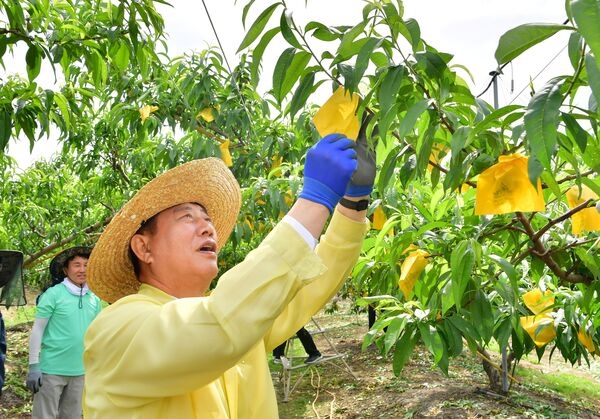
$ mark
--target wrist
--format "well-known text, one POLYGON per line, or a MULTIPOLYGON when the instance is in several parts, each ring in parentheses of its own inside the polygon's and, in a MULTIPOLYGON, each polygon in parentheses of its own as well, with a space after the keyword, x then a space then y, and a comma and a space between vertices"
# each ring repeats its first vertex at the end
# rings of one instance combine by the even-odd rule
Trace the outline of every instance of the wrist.
MULTIPOLYGON (((345 216, 355 221, 362 222, 366 219, 367 213, 367 209, 361 210, 351 209, 346 207, 340 203, 336 207, 338 211, 345 216)), ((346 195, 343 198, 345 202, 351 202, 368 201, 369 196, 362 196, 354 197, 346 195)), ((354 204, 347 204, 351 206, 354 204)))
POLYGON ((315 179, 309 178, 305 178, 303 188, 298 197, 326 206, 330 213, 341 198, 341 194, 339 194, 326 185, 315 179))

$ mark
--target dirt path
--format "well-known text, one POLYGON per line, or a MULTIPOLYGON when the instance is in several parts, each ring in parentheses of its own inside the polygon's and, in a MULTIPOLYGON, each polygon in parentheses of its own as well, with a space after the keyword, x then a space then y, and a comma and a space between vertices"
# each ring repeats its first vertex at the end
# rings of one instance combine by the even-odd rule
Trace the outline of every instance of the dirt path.
MULTIPOLYGON (((509 398, 501 397, 487 391, 487 378, 478 360, 467 351, 450 361, 449 377, 444 376, 432 363, 429 353, 419 347, 398 378, 393 375, 391 358, 384 358, 374 346, 362 351, 362 339, 367 330, 366 315, 349 315, 337 313, 333 315, 320 315, 315 318, 326 333, 315 335, 315 341, 324 354, 334 354, 327 339, 332 342, 337 352, 342 353, 356 378, 345 370, 345 365, 339 359, 292 371, 291 380, 297 386, 289 395, 289 401, 284 402, 280 365, 272 365, 272 375, 279 401, 281 419, 306 418, 366 419, 377 418, 540 418, 600 418, 600 400, 591 400, 584 397, 574 401, 548 389, 522 382, 513 386, 509 398)), ((7 361, 8 381, 0 403, 0 417, 8 419, 30 418, 31 396, 24 386, 27 364, 27 344, 31 322, 7 330, 9 348, 7 361)), ((530 361, 521 362, 526 366, 540 370, 546 374, 567 373, 600 384, 600 363, 596 362, 591 370, 584 365, 575 368, 555 360, 550 364, 544 363, 537 364, 530 361)), ((315 330, 314 326, 308 325, 308 329, 315 330)))

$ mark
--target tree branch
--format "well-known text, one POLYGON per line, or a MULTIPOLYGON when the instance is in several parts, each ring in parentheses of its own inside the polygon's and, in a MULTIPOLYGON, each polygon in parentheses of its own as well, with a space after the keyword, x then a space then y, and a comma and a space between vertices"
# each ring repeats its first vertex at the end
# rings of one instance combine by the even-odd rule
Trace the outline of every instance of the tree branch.
POLYGON ((588 284, 592 282, 592 278, 586 277, 586 276, 574 273, 570 273, 562 269, 553 258, 550 251, 545 247, 540 238, 541 235, 535 232, 529 220, 524 215, 522 212, 516 212, 516 216, 524 227, 533 244, 531 249, 531 253, 543 261, 550 270, 560 279, 572 283, 583 283, 588 284))
POLYGON ((71 235, 57 242, 43 248, 37 252, 31 255, 24 261, 23 266, 26 269, 32 267, 38 259, 54 250, 62 247, 74 241, 83 234, 87 235, 91 233, 95 232, 101 228, 109 223, 113 216, 111 216, 88 227, 81 231, 71 235))
POLYGON ((577 206, 573 208, 569 211, 562 215, 554 219, 549 220, 547 224, 543 227, 533 236, 530 238, 534 241, 537 240, 552 227, 557 224, 569 218, 574 214, 582 210, 587 208, 593 201, 592 199, 588 199, 588 200, 577 206))

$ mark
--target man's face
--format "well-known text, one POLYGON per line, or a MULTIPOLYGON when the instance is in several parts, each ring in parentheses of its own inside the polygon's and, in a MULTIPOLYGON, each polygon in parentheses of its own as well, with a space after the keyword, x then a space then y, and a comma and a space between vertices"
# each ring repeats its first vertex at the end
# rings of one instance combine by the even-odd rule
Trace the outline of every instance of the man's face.
POLYGON ((77 285, 82 286, 86 281, 86 272, 88 260, 87 258, 80 256, 76 256, 68 262, 66 269, 64 268, 65 275, 69 278, 70 281, 77 285))
POLYGON ((185 203, 170 208, 163 211, 156 216, 156 226, 153 233, 146 233, 147 260, 151 281, 160 284, 166 292, 177 297, 203 295, 218 272, 217 257, 217 242, 216 231, 210 218, 202 206, 191 203, 185 203))

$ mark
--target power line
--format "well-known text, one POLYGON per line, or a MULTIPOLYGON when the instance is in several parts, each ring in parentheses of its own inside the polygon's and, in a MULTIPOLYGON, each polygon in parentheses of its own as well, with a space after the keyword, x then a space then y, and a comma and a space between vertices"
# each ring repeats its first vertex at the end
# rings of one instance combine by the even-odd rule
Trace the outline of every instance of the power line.
MULTIPOLYGON (((531 82, 535 80, 558 58, 567 47, 569 45, 564 45, 561 49, 540 71, 531 79, 531 82)), ((514 96, 512 100, 508 103, 509 105, 513 103, 529 86, 528 82, 518 94, 514 96)))
MULTIPOLYGON (((514 76, 512 68, 512 60, 507 62, 500 67, 496 70, 490 72, 489 74, 492 78, 484 90, 480 94, 476 96, 478 98, 485 94, 493 84, 498 76, 502 74, 502 70, 507 66, 505 65, 511 64, 511 94, 514 90, 514 76)), ((566 45, 536 74, 536 75, 531 81, 535 80, 542 72, 546 70, 549 65, 563 52, 567 45, 566 45)), ((509 104, 513 103, 525 90, 528 86, 527 84, 517 95, 513 97, 509 104)), ((567 19, 561 23, 565 25, 570 21, 567 19)))
POLYGON ((218 44, 220 50, 223 56, 223 58, 232 80, 232 82, 240 100, 245 113, 248 119, 251 131, 254 137, 256 137, 256 135, 253 124, 253 120, 251 116, 247 107, 246 101, 235 78, 231 67, 229 63, 224 49, 221 42, 215 26, 212 19, 211 15, 204 0, 202 0, 202 4, 205 10, 208 19, 218 44))
POLYGON ((201 0, 206 13, 208 19, 212 29, 217 41, 219 48, 223 54, 224 60, 230 74, 233 78, 233 73, 226 56, 224 49, 220 40, 220 38, 217 33, 216 29, 211 16, 206 5, 205 0, 201 0))

